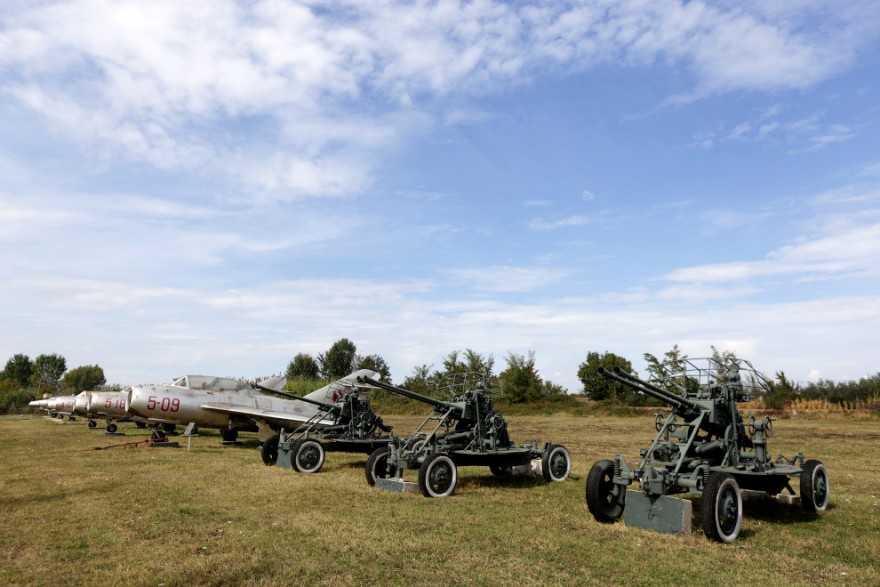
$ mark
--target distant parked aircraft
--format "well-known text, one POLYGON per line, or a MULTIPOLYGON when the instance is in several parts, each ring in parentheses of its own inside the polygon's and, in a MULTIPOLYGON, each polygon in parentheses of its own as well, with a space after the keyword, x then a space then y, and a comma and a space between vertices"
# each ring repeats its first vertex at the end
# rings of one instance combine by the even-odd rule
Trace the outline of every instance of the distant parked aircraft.
MULTIPOLYGON (((185 425, 190 431, 195 427, 221 430, 222 439, 227 442, 236 441, 239 431, 257 431, 260 442, 264 442, 274 436, 279 429, 291 427, 316 416, 320 409, 311 404, 293 399, 280 398, 250 387, 243 382, 226 378, 186 375, 166 385, 135 386, 128 391, 126 406, 127 413, 155 423, 185 425)), ((352 388, 364 386, 357 383, 358 377, 380 377, 377 373, 367 369, 361 369, 309 394, 304 397, 324 402, 334 402, 352 388)), ((285 378, 273 378, 260 383, 261 387, 280 391, 286 382, 285 378)), ((320 420, 318 424, 331 425, 335 422, 328 417, 326 421, 320 420)))

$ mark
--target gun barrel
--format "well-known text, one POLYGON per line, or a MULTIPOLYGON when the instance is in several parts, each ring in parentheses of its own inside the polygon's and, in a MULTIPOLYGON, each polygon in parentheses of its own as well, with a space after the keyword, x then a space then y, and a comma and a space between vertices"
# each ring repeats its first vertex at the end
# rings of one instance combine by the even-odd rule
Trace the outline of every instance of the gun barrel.
POLYGON ((301 401, 305 403, 311 404, 328 411, 335 412, 339 412, 342 410, 339 406, 300 396, 289 392, 281 391, 262 386, 257 383, 257 388, 270 393, 293 400, 301 401))
POLYGON ((640 379, 624 371, 616 366, 612 372, 600 367, 597 372, 604 377, 609 378, 673 406, 678 409, 699 410, 698 406, 689 400, 676 395, 670 392, 640 379))
POLYGON ((435 408, 444 409, 456 408, 459 407, 454 404, 433 398, 402 388, 368 377, 360 376, 358 382, 370 384, 371 385, 405 397, 429 404, 435 408))

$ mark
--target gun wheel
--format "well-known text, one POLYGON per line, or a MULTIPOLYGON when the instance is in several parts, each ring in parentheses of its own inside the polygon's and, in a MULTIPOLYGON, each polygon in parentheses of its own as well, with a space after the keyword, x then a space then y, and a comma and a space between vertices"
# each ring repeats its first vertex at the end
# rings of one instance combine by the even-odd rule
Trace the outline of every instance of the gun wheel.
POLYGON ((388 478, 390 475, 387 468, 388 458, 390 451, 389 447, 385 446, 377 449, 370 454, 367 460, 365 469, 366 479, 370 486, 375 486, 377 478, 388 478))
POLYGON ((560 445, 551 444, 545 452, 542 458, 542 475, 547 482, 556 482, 563 481, 568 478, 571 470, 571 459, 570 455, 565 447, 560 445))
POLYGON ((298 472, 305 473, 315 473, 319 471, 323 465, 325 458, 325 452, 323 447, 319 442, 310 439, 301 441, 294 449, 293 462, 295 468, 298 472))
POLYGON ((420 466, 418 481, 419 487, 425 497, 446 497, 452 494, 455 488, 457 480, 457 467, 448 456, 440 453, 431 453, 420 466))
POLYGON ((824 465, 819 460, 809 460, 804 464, 800 479, 800 491, 801 503, 803 510, 807 512, 824 511, 828 505, 830 497, 830 488, 828 480, 827 472, 824 465))
POLYGON ((742 500, 739 487, 734 477, 726 473, 716 471, 709 476, 701 499, 701 516, 704 532, 708 538, 716 542, 731 543, 738 537, 742 523, 742 500))
POLYGON ((261 457, 265 465, 271 466, 276 464, 278 456, 278 450, 280 438, 280 435, 276 434, 271 437, 264 442, 261 449, 261 457))
POLYGON ((612 523, 619 519, 623 513, 625 504, 618 500, 618 496, 613 494, 614 485, 613 481, 614 473, 614 463, 610 460, 605 459, 595 463, 589 472, 586 487, 586 500, 589 510, 595 519, 602 523, 612 523))

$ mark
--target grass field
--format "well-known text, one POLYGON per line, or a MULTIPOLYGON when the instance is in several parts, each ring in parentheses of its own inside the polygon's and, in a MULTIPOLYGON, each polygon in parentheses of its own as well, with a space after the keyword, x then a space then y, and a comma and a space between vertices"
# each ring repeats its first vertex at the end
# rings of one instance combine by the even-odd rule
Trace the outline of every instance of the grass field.
MULTIPOLYGON (((742 534, 732 546, 709 542, 698 527, 688 538, 662 535, 617 524, 608 526, 593 521, 584 503, 585 475, 594 461, 620 453, 632 461, 653 436, 653 418, 555 416, 508 418, 516 442, 551 439, 568 447, 574 460, 572 479, 549 486, 542 481, 494 479, 485 468, 464 468, 454 496, 439 500, 383 492, 368 486, 363 473, 364 456, 330 453, 321 473, 309 476, 262 465, 254 435, 243 435, 241 447, 221 447, 218 434, 204 430, 187 451, 184 437, 180 449, 138 448, 90 449, 147 437, 130 423, 119 426, 126 436, 114 438, 86 429, 84 422, 58 423, 39 417, 0 417, 0 585, 513 585, 880 585, 880 471, 868 461, 880 445, 880 424, 876 421, 790 419, 777 421, 770 452, 791 455, 800 451, 827 464, 831 485, 831 507, 818 516, 806 515, 799 508, 747 502, 742 534)), ((384 417, 400 433, 415 427, 420 417, 384 417)))

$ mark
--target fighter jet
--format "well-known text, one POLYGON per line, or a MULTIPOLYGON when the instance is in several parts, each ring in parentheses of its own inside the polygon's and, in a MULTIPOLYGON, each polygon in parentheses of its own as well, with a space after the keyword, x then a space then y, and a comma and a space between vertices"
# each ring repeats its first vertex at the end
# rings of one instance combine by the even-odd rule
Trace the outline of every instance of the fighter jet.
POLYGON ((88 426, 91 430, 97 427, 96 419, 103 419, 107 420, 106 431, 114 434, 117 430, 116 422, 134 420, 139 427, 145 427, 143 418, 131 417, 125 410, 128 393, 127 389, 122 391, 87 391, 77 396, 74 408, 74 413, 88 418, 88 426))
MULTIPOLYGON (((146 419, 151 422, 184 425, 190 432, 194 427, 220 429, 223 442, 235 442, 239 431, 257 432, 260 442, 267 442, 280 428, 290 428, 316 416, 320 408, 306 402, 278 397, 250 387, 241 381, 217 377, 188 375, 179 378, 167 385, 134 386, 127 392, 126 409, 128 414, 146 419)), ((363 387, 357 381, 358 377, 379 377, 376 373, 367 369, 362 369, 304 396, 322 402, 335 402, 353 387, 363 387)), ((286 379, 274 378, 260 383, 261 388, 281 390, 286 379)), ((335 422, 329 418, 325 420, 320 419, 319 424, 330 426, 335 422)))
POLYGON ((46 399, 38 400, 29 402, 29 406, 47 411, 50 416, 62 419, 67 415, 70 420, 74 420, 74 410, 76 401, 78 396, 55 396, 46 399))

